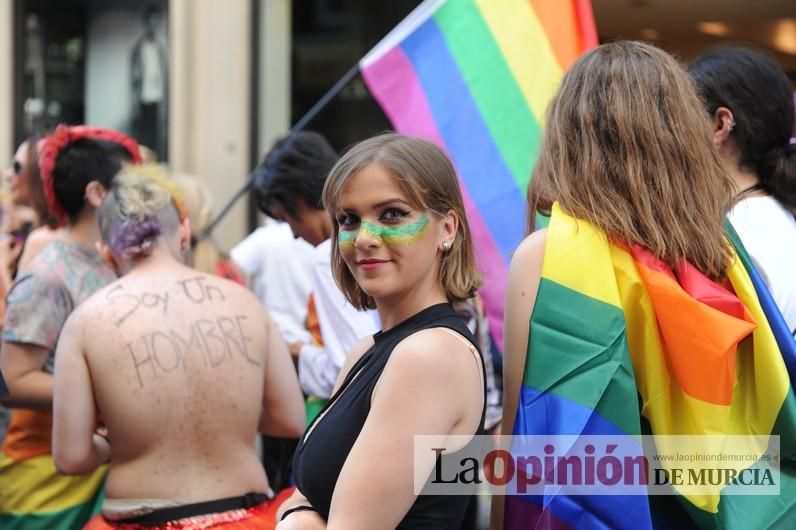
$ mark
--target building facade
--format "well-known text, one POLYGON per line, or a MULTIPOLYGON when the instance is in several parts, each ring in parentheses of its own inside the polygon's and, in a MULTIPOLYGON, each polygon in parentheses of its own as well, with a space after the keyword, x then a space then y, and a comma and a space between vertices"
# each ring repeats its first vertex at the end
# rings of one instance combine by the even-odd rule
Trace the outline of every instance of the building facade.
MULTIPOLYGON (((197 176, 211 188, 217 211, 244 182, 249 172, 278 137, 284 135, 359 58, 420 2, 413 0, 378 2, 363 0, 85 0, 1 0, 0 5, 0 67, 7 75, 0 77, 0 160, 9 161, 16 145, 32 131, 43 130, 59 122, 86 123, 116 128, 136 136, 176 172, 197 176)), ((697 3, 678 0, 593 0, 593 6, 600 39, 629 38, 650 40, 686 59, 728 39, 750 42, 773 53, 792 77, 796 79, 796 3, 791 0, 745 1, 703 0, 697 3)), ((325 134, 337 149, 390 127, 358 76, 336 97, 308 126, 325 134)), ((216 242, 229 249, 258 222, 250 201, 239 201, 215 231, 216 242)))

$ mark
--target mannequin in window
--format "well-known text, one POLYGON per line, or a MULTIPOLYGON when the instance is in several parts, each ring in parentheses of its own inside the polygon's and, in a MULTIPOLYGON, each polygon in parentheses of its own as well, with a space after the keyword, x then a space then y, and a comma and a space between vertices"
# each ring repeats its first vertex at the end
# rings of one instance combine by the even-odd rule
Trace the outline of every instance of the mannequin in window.
POLYGON ((161 18, 161 12, 154 6, 148 6, 144 16, 144 32, 134 45, 131 57, 131 74, 133 105, 133 118, 134 134, 139 142, 157 152, 160 158, 164 158, 166 149, 165 122, 167 94, 167 59, 164 47, 157 37, 157 28, 161 18))

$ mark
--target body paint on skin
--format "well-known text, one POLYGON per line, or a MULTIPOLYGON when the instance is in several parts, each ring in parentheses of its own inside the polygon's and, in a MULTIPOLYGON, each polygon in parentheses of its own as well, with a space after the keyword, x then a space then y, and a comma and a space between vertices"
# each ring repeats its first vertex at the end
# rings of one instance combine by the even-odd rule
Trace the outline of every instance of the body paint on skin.
POLYGON ((366 221, 362 222, 358 230, 340 230, 338 234, 338 243, 340 250, 344 251, 352 249, 356 239, 362 230, 373 238, 380 239, 387 245, 406 244, 411 244, 417 241, 425 232, 429 225, 429 219, 428 214, 424 212, 420 216, 418 220, 409 224, 392 227, 376 225, 366 221))

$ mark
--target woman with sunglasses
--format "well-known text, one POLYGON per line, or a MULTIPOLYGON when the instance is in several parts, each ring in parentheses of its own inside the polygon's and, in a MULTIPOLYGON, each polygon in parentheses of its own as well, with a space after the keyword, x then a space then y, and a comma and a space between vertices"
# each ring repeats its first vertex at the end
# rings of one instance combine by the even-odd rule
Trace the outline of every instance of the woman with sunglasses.
MULTIPOLYGON (((6 295, 18 271, 24 269, 41 250, 58 236, 57 222, 47 207, 38 167, 37 135, 32 135, 20 144, 9 167, 2 173, 9 193, 4 198, 0 234, 0 330, 5 313, 5 301, 6 295)), ((11 411, 0 404, 0 444, 4 440, 11 411)))
POLYGON ((36 255, 57 236, 58 223, 47 206, 39 170, 37 144, 40 137, 33 134, 19 146, 9 167, 3 174, 9 190, 4 210, 3 223, 3 234, 8 236, 2 246, 2 252, 7 259, 0 262, 5 265, 2 272, 8 271, 8 279, 13 279, 17 271, 25 268, 36 255))

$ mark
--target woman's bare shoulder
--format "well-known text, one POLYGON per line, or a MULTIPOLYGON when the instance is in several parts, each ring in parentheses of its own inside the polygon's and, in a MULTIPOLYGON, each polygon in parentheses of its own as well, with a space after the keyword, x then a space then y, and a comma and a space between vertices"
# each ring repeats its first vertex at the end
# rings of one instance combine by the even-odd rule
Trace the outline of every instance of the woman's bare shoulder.
POLYGON ((536 231, 527 236, 520 244, 517 248, 512 257, 512 267, 521 266, 527 266, 540 261, 543 257, 547 234, 547 229, 545 228, 536 231))

